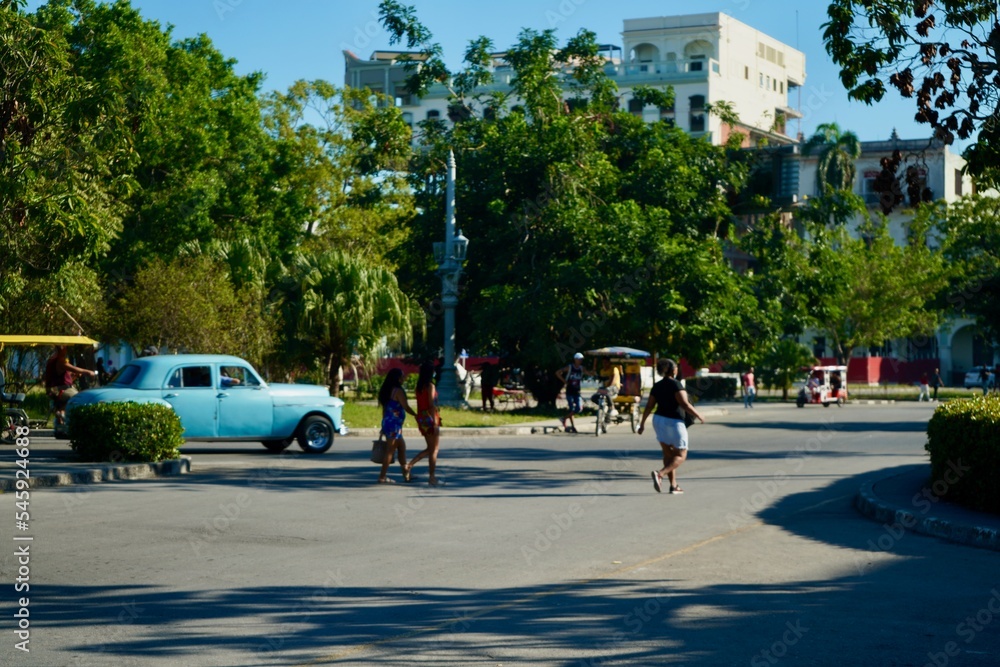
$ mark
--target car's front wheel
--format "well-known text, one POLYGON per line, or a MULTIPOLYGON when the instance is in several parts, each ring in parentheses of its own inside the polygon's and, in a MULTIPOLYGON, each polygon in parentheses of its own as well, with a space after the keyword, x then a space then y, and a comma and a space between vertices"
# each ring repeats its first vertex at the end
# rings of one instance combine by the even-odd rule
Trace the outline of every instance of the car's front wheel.
POLYGON ((334 428, 332 422, 326 417, 319 415, 312 415, 303 420, 298 429, 297 442, 304 453, 317 454, 325 452, 331 448, 334 438, 334 428))
POLYGON ((270 452, 279 453, 285 450, 292 442, 291 437, 286 439, 270 440, 261 441, 262 443, 270 452))

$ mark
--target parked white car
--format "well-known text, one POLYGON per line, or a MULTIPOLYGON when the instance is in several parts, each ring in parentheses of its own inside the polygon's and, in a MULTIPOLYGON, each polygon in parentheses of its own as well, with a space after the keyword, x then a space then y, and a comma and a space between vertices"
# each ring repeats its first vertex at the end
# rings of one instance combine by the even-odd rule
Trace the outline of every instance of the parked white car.
POLYGON ((981 378, 981 369, 986 368, 988 375, 986 383, 987 388, 994 387, 996 379, 995 375, 989 367, 977 366, 969 370, 964 377, 964 386, 966 389, 977 388, 982 388, 983 384, 981 378))

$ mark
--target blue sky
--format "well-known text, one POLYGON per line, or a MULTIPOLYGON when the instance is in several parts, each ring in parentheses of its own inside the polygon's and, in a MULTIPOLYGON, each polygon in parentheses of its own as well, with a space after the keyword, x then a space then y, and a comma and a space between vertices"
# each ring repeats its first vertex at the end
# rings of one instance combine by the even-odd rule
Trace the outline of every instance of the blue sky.
MULTIPOLYGON (((600 2, 596 0, 510 0, 490 3, 465 0, 408 0, 445 50, 449 64, 457 69, 469 39, 484 35, 492 39, 498 51, 514 43, 521 28, 556 29, 560 43, 583 28, 595 31, 601 43, 620 44, 623 19, 718 11, 723 12, 806 53, 807 84, 801 89, 802 131, 808 137, 821 122, 837 122, 843 129, 852 130, 863 140, 887 139, 895 126, 903 139, 928 137, 928 128, 912 121, 916 109, 912 101, 902 101, 891 90, 882 103, 873 107, 848 101, 836 69, 822 47, 821 25, 826 19, 826 1, 795 2, 788 0, 711 0, 697 3, 668 0, 628 0, 620 2, 600 2)), ((287 0, 281 3, 262 0, 131 0, 146 18, 173 25, 176 38, 206 33, 223 54, 238 61, 237 69, 242 73, 261 71, 266 74, 265 89, 284 89, 297 79, 326 79, 340 86, 344 79, 343 49, 349 49, 366 59, 373 50, 394 48, 377 20, 378 0, 287 0)), ((33 0, 28 5, 31 10, 43 3, 33 0)))

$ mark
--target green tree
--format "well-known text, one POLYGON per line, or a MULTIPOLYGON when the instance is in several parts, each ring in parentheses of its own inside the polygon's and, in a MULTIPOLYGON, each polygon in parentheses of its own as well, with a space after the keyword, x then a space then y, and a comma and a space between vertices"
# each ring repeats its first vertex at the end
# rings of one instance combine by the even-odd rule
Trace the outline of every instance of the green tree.
POLYGON ((946 205, 942 203, 924 208, 929 220, 939 231, 946 259, 955 269, 949 286, 943 295, 940 305, 942 309, 955 315, 966 315, 975 317, 985 336, 995 343, 1000 342, 1000 309, 996 305, 1000 300, 1000 200, 990 196, 974 196, 946 205))
POLYGON ((825 193, 828 187, 834 190, 852 190, 856 174, 855 161, 861 156, 861 144, 855 133, 841 130, 837 123, 823 123, 818 126, 815 134, 803 145, 802 152, 804 156, 817 154, 819 159, 817 169, 817 193, 825 193))
POLYGON ((31 15, 20 11, 18 1, 0 4, 0 312, 30 281, 58 273, 65 262, 90 261, 107 251, 108 245, 120 230, 125 209, 122 203, 133 187, 127 171, 136 159, 129 123, 130 87, 121 72, 112 67, 105 72, 101 86, 80 73, 80 63, 89 56, 84 49, 74 49, 66 31, 51 27, 55 17, 69 15, 64 3, 54 3, 31 15))
POLYGON ((823 25, 826 49, 839 68, 841 80, 851 98, 871 104, 881 101, 889 87, 895 88, 902 97, 915 100, 917 121, 929 125, 935 137, 948 145, 957 139, 976 138, 963 152, 969 171, 987 185, 996 186, 1000 181, 1000 112, 994 77, 1000 65, 996 44, 1000 37, 995 2, 982 0, 953 1, 927 0, 834 0, 828 7, 829 22, 823 25))
POLYGON ((406 242, 409 219, 413 216, 412 196, 405 178, 405 167, 410 154, 411 133, 398 108, 363 91, 339 89, 324 81, 298 81, 285 93, 272 93, 266 98, 264 124, 275 145, 277 206, 288 219, 297 221, 314 246, 325 248, 333 247, 367 256, 383 258, 390 249, 406 242))
POLYGON ((283 287, 283 310, 292 352, 310 365, 317 360, 321 362, 333 395, 339 394, 338 378, 342 368, 355 354, 368 361, 375 356, 383 340, 388 339, 408 343, 414 331, 423 325, 422 313, 417 305, 399 289, 396 278, 389 270, 352 255, 335 250, 329 250, 319 254, 302 254, 289 266, 289 275, 283 287))
POLYGON ((840 362, 845 362, 854 348, 878 346, 887 340, 920 334, 931 334, 940 322, 940 312, 934 308, 935 296, 947 285, 948 271, 941 253, 928 247, 927 239, 930 229, 924 220, 918 217, 910 223, 908 244, 898 245, 889 233, 885 220, 864 222, 858 228, 858 237, 852 236, 844 226, 816 233, 809 247, 809 264, 813 267, 812 314, 819 328, 830 336, 840 362))
POLYGON ((243 354, 235 330, 239 328, 246 316, 246 311, 239 301, 223 265, 205 256, 178 258, 169 262, 155 257, 137 271, 134 282, 121 293, 109 310, 104 332, 108 339, 125 341, 136 351, 151 345, 158 348, 167 348, 174 352, 243 354))
POLYGON ((808 367, 816 363, 816 359, 807 346, 786 338, 779 340, 769 347, 762 356, 761 365, 761 372, 762 380, 766 386, 773 386, 782 389, 782 400, 788 400, 788 392, 794 381, 801 375, 803 367, 808 367))

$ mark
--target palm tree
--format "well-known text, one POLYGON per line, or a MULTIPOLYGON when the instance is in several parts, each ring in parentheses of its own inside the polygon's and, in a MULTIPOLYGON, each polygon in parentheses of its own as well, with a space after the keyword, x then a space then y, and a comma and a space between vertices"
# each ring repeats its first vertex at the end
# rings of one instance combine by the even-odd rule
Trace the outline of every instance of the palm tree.
POLYGON ((861 144, 856 134, 850 131, 842 132, 837 123, 825 123, 818 126, 816 132, 804 145, 802 151, 804 157, 818 152, 817 184, 819 194, 825 193, 828 186, 835 190, 852 190, 856 172, 855 161, 861 156, 861 144))
POLYGON ((415 328, 424 324, 423 311, 399 288, 396 277, 387 269, 337 250, 328 250, 318 254, 301 254, 292 261, 285 284, 283 310, 291 339, 300 345, 306 358, 323 358, 329 386, 335 396, 340 392, 338 378, 342 367, 354 353, 369 361, 375 356, 382 340, 387 337, 408 344, 415 328))

